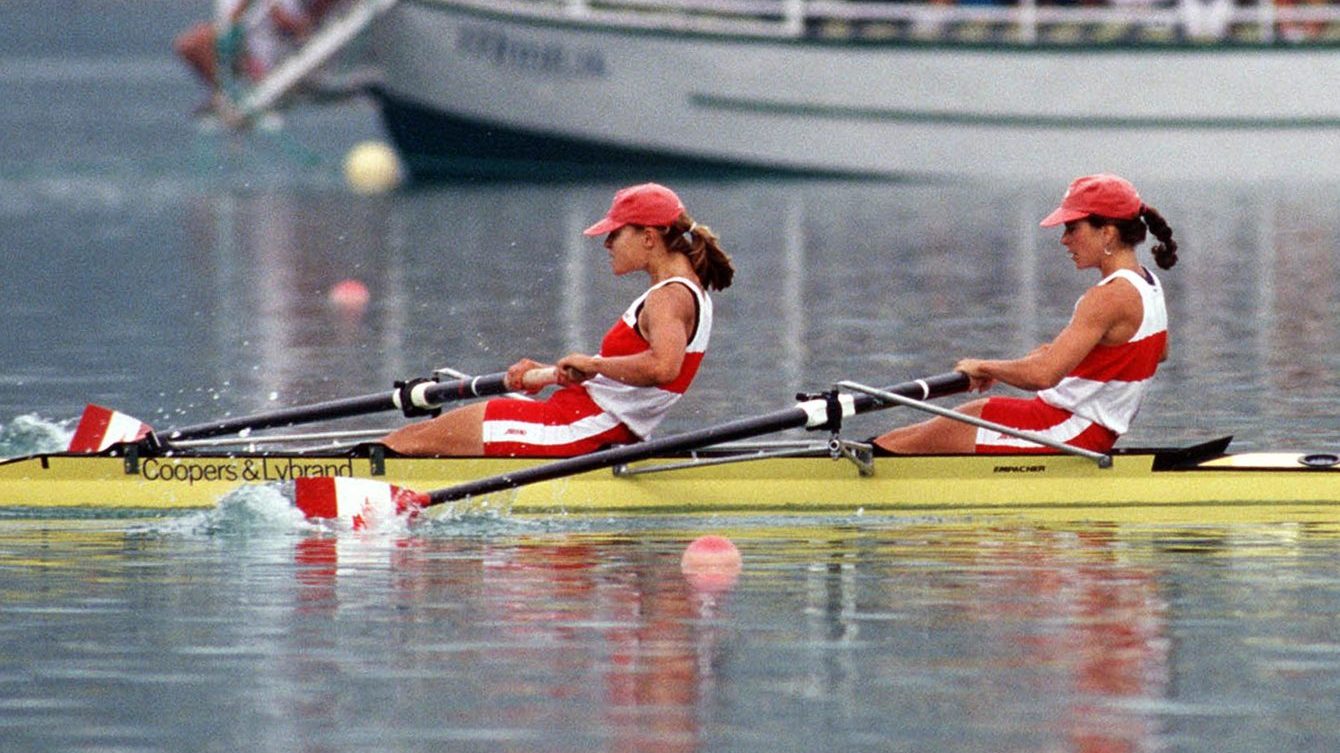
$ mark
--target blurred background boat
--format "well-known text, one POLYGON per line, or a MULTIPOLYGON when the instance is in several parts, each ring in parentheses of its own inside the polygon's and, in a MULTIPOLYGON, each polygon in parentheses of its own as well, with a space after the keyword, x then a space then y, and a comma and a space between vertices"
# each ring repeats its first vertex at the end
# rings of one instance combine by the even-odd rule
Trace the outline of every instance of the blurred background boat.
POLYGON ((354 7, 377 6, 364 23, 380 81, 372 87, 387 131, 412 175, 420 179, 466 176, 572 178, 627 169, 927 178, 1001 176, 1017 179, 1064 179, 1101 167, 1140 179, 1328 179, 1340 177, 1340 55, 1340 6, 1194 0, 1051 5, 1028 0, 1005 4, 772 0, 360 0, 354 7))

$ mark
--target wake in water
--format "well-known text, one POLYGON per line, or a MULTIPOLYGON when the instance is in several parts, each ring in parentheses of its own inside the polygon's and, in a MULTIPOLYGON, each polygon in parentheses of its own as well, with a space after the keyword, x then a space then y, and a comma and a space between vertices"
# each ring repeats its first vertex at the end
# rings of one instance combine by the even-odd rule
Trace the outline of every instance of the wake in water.
POLYGON ((68 446, 74 431, 69 421, 57 423, 45 420, 34 414, 25 414, 17 417, 7 423, 0 424, 0 458, 14 457, 39 453, 62 451, 68 446))
MULTIPOLYGON (((220 537, 261 538, 319 533, 342 533, 353 529, 348 521, 324 520, 309 520, 294 504, 292 483, 274 483, 243 486, 223 496, 213 508, 192 512, 171 519, 156 521, 142 531, 148 533, 220 537)), ((413 523, 405 516, 391 516, 384 518, 370 519, 358 533, 374 535, 403 535, 411 531, 413 523)))
POLYGON ((192 513, 173 521, 172 527, 178 532, 217 536, 264 536, 304 532, 317 528, 293 504, 290 493, 286 492, 283 484, 267 484, 243 486, 224 496, 214 508, 192 513))

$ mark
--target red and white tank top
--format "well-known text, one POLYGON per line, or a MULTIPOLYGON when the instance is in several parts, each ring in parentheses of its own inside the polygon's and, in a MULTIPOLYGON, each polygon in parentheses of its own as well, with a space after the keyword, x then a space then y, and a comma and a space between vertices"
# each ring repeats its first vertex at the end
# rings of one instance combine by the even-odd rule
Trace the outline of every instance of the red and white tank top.
POLYGON ((1099 424, 1119 434, 1125 433, 1136 415, 1165 349, 1167 338, 1167 314, 1162 287, 1157 278, 1145 269, 1147 278, 1133 271, 1121 269, 1097 283, 1104 286, 1119 277, 1128 280, 1140 294, 1143 308, 1143 319, 1138 329, 1128 342, 1112 346, 1098 345, 1067 375, 1055 387, 1038 393, 1038 397, 1047 403, 1099 424))
POLYGON ((647 438, 670 408, 685 392, 696 374, 709 342, 713 319, 711 298, 691 280, 681 277, 672 277, 654 285, 635 300, 604 336, 599 353, 602 358, 631 355, 648 350, 650 345, 637 329, 637 318, 648 296, 654 291, 668 284, 683 284, 692 291, 697 301, 697 322, 678 374, 671 382, 649 387, 633 386, 597 374, 582 385, 595 403, 616 417, 641 438, 647 438))

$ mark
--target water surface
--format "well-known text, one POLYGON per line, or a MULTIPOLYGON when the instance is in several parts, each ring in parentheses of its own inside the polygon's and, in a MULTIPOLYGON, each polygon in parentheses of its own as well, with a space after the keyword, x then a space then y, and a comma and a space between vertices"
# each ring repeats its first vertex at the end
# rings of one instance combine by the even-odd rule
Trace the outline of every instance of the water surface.
MULTIPOLYGON (((713 751, 1332 751, 1340 745, 1336 518, 1326 510, 1297 511, 1248 523, 1131 524, 1104 520, 841 518, 522 519, 484 516, 359 534, 303 524, 282 501, 259 493, 225 500, 217 510, 153 518, 0 513, 0 748, 6 751, 708 750, 713 751), (679 572, 679 553, 696 535, 728 534, 744 553, 745 569, 729 589, 705 592, 679 572)), ((164 2, 57 4, 69 23, 49 24, 54 5, 20 0, 0 12, 20 34, 0 36, 0 175, 0 316, 0 455, 58 446, 86 401, 103 402, 162 426, 374 391, 440 366, 491 372, 524 355, 547 359, 591 347, 643 282, 610 277, 602 248, 579 231, 603 212, 618 182, 534 185, 461 183, 361 198, 342 186, 339 159, 357 141, 381 136, 368 104, 289 116, 283 129, 230 135, 191 123, 200 92, 165 52, 172 33, 209 10, 164 2), (349 276, 369 285, 370 307, 353 315, 327 304, 327 290, 349 276)), ((1054 232, 1036 228, 1063 186, 698 180, 674 182, 698 219, 717 230, 738 264, 737 286, 717 296, 718 331, 697 384, 664 425, 669 432, 775 409, 841 378, 881 385, 948 370, 959 356, 1014 356, 1053 336, 1093 275, 1074 271, 1054 232)), ((1173 353, 1125 445, 1176 444, 1232 433, 1239 449, 1337 447, 1337 280, 1329 271, 1340 231, 1337 194, 1329 187, 1171 184, 1140 186, 1171 221, 1183 246, 1181 264, 1162 275, 1169 291, 1173 353)), ((844 431, 858 438, 910 417, 891 412, 852 421, 844 431)))
POLYGON ((235 512, 207 521, 7 521, 0 529, 0 566, 6 586, 0 685, 7 750, 361 750, 811 750, 836 746, 858 750, 1329 750, 1336 745, 1337 680, 1335 526, 1327 523, 1232 528, 1073 527, 916 520, 523 522, 469 518, 404 535, 300 533, 235 512), (698 591, 678 570, 684 542, 708 528, 732 536, 745 555, 745 570, 731 589, 698 591))

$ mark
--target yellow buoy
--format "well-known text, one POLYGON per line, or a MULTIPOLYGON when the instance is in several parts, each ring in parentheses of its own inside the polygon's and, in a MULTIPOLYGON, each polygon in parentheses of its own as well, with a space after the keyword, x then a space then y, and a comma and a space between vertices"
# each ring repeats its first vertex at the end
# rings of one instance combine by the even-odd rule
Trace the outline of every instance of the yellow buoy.
POLYGON ((382 141, 364 141, 354 146, 347 154, 344 163, 344 172, 347 183, 354 190, 363 194, 379 194, 395 189, 403 180, 403 172, 398 157, 393 149, 382 141))

